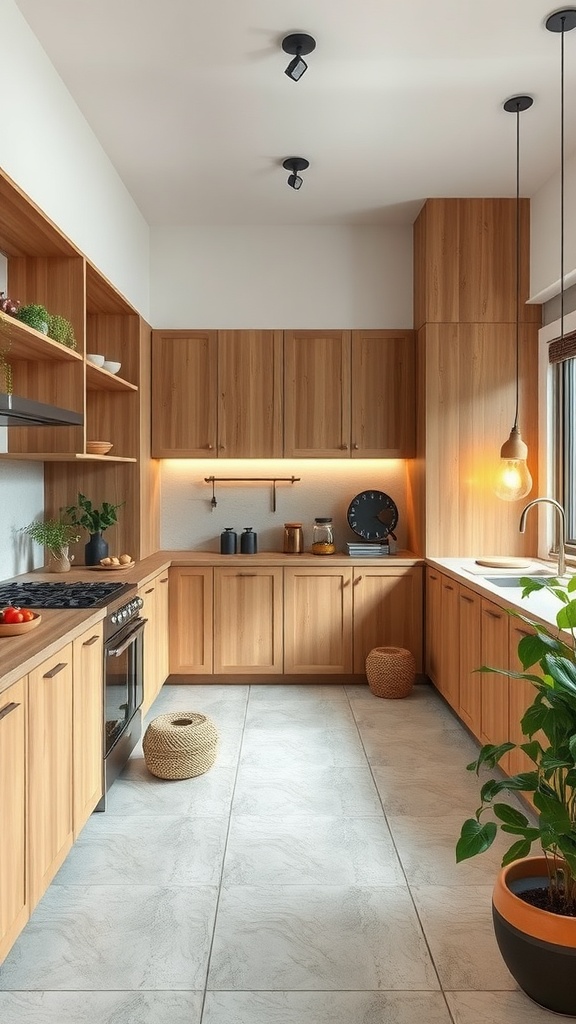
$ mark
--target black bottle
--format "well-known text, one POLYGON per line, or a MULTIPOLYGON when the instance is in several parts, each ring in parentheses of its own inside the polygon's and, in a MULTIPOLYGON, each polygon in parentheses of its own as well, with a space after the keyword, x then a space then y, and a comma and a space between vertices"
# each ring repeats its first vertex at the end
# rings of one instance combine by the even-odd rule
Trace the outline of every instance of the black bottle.
POLYGON ((241 553, 248 554, 255 554, 257 551, 257 536, 253 531, 251 527, 247 527, 241 535, 240 540, 240 547, 241 553))
POLYGON ((236 554, 237 550, 237 534, 233 532, 233 528, 225 528, 225 531, 220 536, 220 552, 223 554, 236 554))

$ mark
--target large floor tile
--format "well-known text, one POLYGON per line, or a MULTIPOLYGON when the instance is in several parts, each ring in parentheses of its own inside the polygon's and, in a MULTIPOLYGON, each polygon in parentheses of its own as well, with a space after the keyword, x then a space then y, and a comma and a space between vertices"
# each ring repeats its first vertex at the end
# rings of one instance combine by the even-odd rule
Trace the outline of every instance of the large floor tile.
POLYGON ((298 728, 304 732, 309 728, 356 728, 355 720, 350 704, 346 700, 316 701, 307 700, 299 703, 295 702, 274 704, 251 701, 248 706, 245 722, 246 729, 259 728, 269 729, 286 728, 298 728))
POLYGON ((55 884, 104 885, 164 885, 219 884, 228 827, 228 816, 202 818, 182 816, 158 816, 152 822, 149 816, 98 815, 92 817, 56 877, 55 884))
POLYGON ((262 769, 241 766, 239 770, 233 802, 233 813, 247 815, 291 815, 308 814, 355 816, 372 816, 382 814, 381 804, 369 768, 292 767, 284 770, 262 769))
POLYGON ((491 914, 491 886, 448 887, 447 886, 416 886, 411 889, 439 976, 444 990, 480 991, 514 990, 516 986, 500 955, 494 935, 491 914))
POLYGON ((325 704, 340 701, 348 702, 348 698, 343 686, 335 684, 311 683, 304 682, 291 684, 264 684, 251 686, 249 697, 249 708, 256 707, 270 706, 275 707, 293 705, 300 707, 303 705, 316 706, 320 712, 325 704))
POLYGON ((183 780, 165 780, 157 778, 148 771, 142 758, 131 758, 120 777, 113 785, 108 795, 106 814, 129 814, 155 817, 159 815, 218 816, 229 813, 236 772, 236 768, 215 766, 203 775, 183 780))
POLYGON ((538 1006, 520 991, 500 992, 448 992, 446 996, 455 1024, 502 1024, 553 1024, 561 1019, 558 1015, 538 1006))
POLYGON ((408 881, 412 885, 435 885, 458 886, 493 885, 504 854, 514 837, 509 837, 510 842, 502 835, 498 836, 492 848, 484 853, 461 863, 456 862, 455 849, 463 821, 471 814, 438 814, 431 817, 419 817, 387 815, 387 820, 408 881))
POLYGON ((384 765, 405 767, 408 772, 411 766, 429 765, 436 772, 446 767, 454 767, 464 774, 466 766, 478 756, 479 745, 461 729, 432 722, 410 722, 388 723, 383 727, 377 716, 358 717, 358 729, 370 765, 384 765))
POLYGON ((389 990, 436 990, 439 984, 409 895, 405 887, 358 888, 325 886, 222 887, 219 905, 208 982, 210 990, 389 990))
POLYGON ((405 879, 394 848, 388 827, 383 817, 366 818, 302 817, 246 817, 232 815, 222 883, 231 885, 306 884, 351 885, 404 885, 405 879))
POLYGON ((437 992, 283 992, 207 992, 202 1024, 425 1024, 452 1024, 442 993, 437 992))
POLYGON ((284 769, 289 770, 294 766, 315 766, 366 767, 366 757, 356 726, 352 725, 345 727, 302 728, 297 726, 274 728, 245 728, 240 761, 241 766, 284 769))
POLYGON ((373 775, 386 815, 412 815, 416 817, 438 815, 443 815, 450 811, 457 812, 464 819, 473 815, 479 803, 480 784, 475 776, 465 770, 461 771, 454 765, 437 771, 429 764, 407 766, 373 765, 373 775))
POLYGON ((200 1024, 203 992, 97 992, 93 991, 75 992, 48 992, 0 992, 0 1019, 3 1024, 200 1024))
POLYGON ((0 990, 168 990, 198 990, 204 988, 217 896, 217 887, 85 886, 51 886, 0 969, 0 990))

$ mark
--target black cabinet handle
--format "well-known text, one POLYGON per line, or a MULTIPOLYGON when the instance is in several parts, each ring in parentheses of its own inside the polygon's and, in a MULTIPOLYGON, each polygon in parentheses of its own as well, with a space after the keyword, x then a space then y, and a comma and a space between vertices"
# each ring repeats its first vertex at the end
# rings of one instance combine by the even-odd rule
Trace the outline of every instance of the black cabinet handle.
POLYGON ((468 603, 474 604, 474 599, 468 596, 467 595, 461 594, 461 599, 468 603))
POLYGON ((13 711, 20 707, 20 704, 12 702, 3 707, 0 711, 0 720, 6 717, 13 711))

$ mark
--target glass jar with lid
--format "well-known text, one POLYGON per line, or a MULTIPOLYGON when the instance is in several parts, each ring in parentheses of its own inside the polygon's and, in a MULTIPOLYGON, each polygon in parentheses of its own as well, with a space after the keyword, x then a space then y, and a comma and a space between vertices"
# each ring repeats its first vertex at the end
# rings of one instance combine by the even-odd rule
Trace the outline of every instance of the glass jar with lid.
POLYGON ((313 554, 322 555, 329 555, 335 553, 335 548, 333 526, 331 517, 317 517, 314 522, 313 528, 312 545, 311 549, 313 554))

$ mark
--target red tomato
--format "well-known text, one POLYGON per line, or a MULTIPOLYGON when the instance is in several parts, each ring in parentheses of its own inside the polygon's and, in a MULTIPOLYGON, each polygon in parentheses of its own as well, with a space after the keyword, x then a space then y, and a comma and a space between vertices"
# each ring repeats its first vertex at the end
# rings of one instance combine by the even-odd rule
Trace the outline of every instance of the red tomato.
POLYGON ((30 621, 34 619, 35 615, 33 611, 27 608, 21 609, 22 621, 26 622, 30 621))
POLYGON ((3 620, 5 624, 20 623, 24 621, 22 611, 17 607, 8 606, 10 607, 5 608, 3 614, 3 620))

